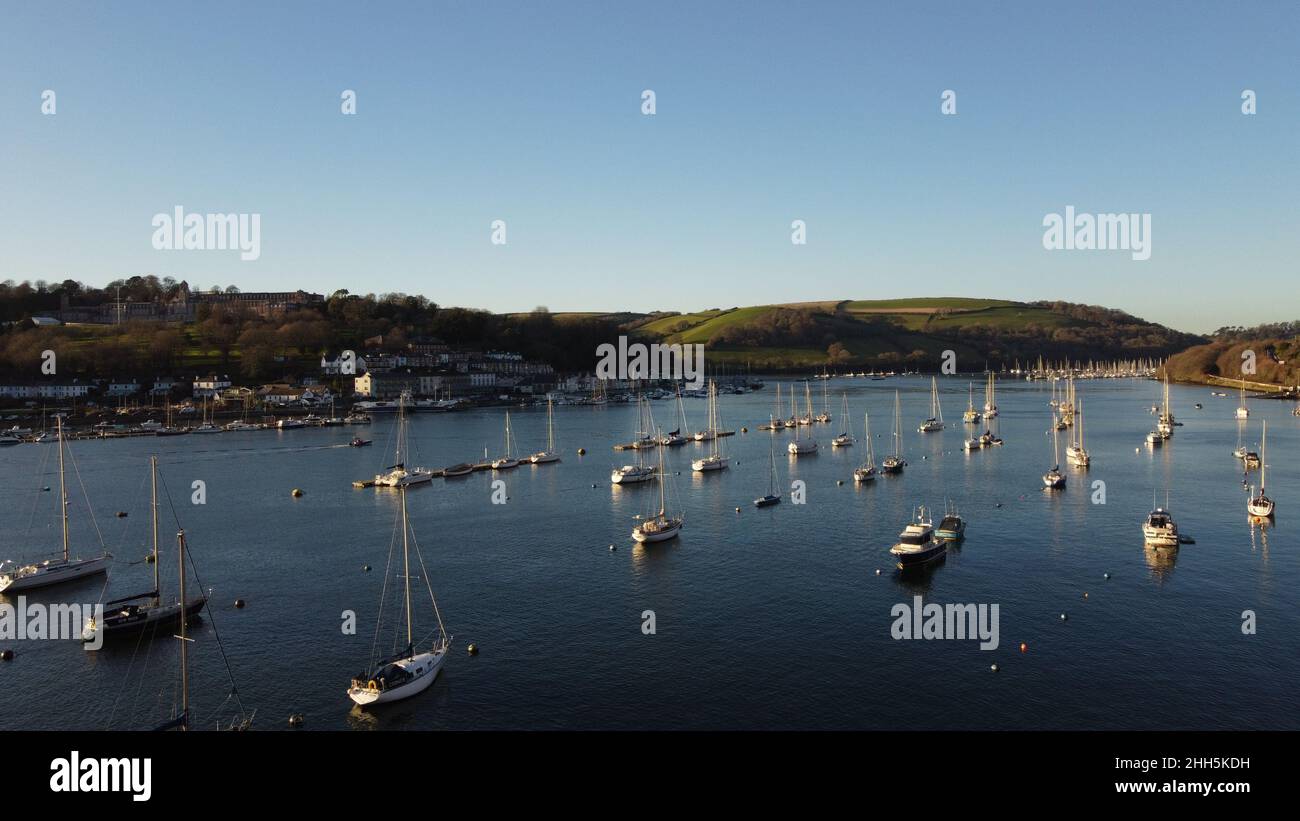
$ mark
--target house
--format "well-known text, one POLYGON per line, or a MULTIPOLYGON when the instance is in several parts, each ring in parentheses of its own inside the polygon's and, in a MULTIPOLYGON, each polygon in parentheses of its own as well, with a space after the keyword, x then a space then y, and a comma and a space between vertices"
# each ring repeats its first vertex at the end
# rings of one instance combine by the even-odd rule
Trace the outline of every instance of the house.
POLYGON ((342 353, 331 358, 327 355, 322 355, 320 364, 322 376, 331 376, 352 375, 364 373, 368 369, 365 357, 353 353, 353 369, 345 374, 343 369, 344 357, 342 353))
POLYGON ((140 384, 133 378, 128 381, 124 380, 110 380, 104 388, 105 396, 114 397, 130 396, 139 392, 141 388, 140 384))
POLYGON ((192 395, 196 397, 210 397, 214 396, 222 390, 231 387, 232 383, 228 376, 219 377, 215 375, 211 375, 203 378, 196 378, 193 383, 192 390, 192 395))
POLYGON ((262 386, 257 392, 257 398, 266 403, 283 405, 297 403, 302 399, 304 390, 284 383, 276 383, 262 386))
POLYGON ((156 395, 165 395, 170 393, 177 385, 181 384, 180 380, 170 377, 157 377, 154 381, 149 393, 156 395))
POLYGON ((95 386, 91 383, 83 383, 77 380, 65 383, 48 383, 0 385, 0 397, 20 399, 60 399, 79 398, 87 396, 95 386))

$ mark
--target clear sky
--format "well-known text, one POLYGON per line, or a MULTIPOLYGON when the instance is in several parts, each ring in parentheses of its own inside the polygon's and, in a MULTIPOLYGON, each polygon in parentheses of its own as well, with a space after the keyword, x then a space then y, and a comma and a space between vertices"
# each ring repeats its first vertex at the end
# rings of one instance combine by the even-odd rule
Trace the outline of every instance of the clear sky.
POLYGON ((182 278, 197 286, 422 293, 439 303, 507 310, 675 310, 828 299, 955 295, 1067 300, 1107 305, 1186 330, 1296 318, 1300 156, 1300 6, 1293 2, 889 3, 262 2, 74 3, 0 1, 0 279, 73 278, 96 284, 137 273, 182 278), (233 251, 155 251, 151 218, 180 204, 189 211, 259 213, 262 221, 261 258, 243 263, 233 251), (1141 263, 1125 252, 1045 251, 1043 216, 1069 206, 1085 212, 1150 212, 1153 255, 1141 263), (357 115, 340 114, 342 90, 357 91, 357 115), (806 221, 808 244, 791 245, 790 222, 806 221), (939 113, 944 89, 957 92, 957 116, 939 113), (508 245, 490 243, 490 224, 505 219, 508 245), (1242 90, 1258 94, 1257 115, 1241 114, 1242 90), (40 114, 43 89, 57 92, 55 116, 40 114), (640 113, 644 88, 658 96, 655 116, 640 113))

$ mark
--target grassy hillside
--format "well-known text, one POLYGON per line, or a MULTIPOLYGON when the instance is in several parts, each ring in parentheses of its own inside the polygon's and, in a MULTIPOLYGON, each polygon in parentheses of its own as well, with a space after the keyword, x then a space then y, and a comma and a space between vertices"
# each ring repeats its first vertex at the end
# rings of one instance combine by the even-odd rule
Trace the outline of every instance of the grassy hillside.
POLYGON ((1165 356, 1206 339, 1178 332, 1110 309, 1064 303, 1023 303, 1006 300, 944 297, 911 299, 826 301, 744 307, 659 317, 631 329, 643 339, 672 343, 704 343, 716 361, 772 368, 928 365, 936 363, 944 350, 953 350, 972 367, 1033 360, 1040 355, 1051 358, 1112 359, 1165 356))

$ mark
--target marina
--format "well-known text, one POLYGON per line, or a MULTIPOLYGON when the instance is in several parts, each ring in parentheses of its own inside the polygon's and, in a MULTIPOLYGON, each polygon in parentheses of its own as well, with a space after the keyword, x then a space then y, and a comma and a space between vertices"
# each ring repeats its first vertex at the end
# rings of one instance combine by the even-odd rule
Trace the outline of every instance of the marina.
MULTIPOLYGON (((799 657, 797 666, 765 686, 762 726, 771 728, 888 727, 1295 727, 1278 694, 1206 711, 1195 691, 1150 691, 1150 677, 1197 674, 1211 687, 1230 691, 1266 675, 1300 675, 1300 660, 1281 649, 1300 623, 1285 592, 1300 583, 1300 566, 1284 516, 1300 476, 1287 457, 1300 445, 1300 427, 1287 402, 1257 402, 1242 441, 1268 455, 1268 496, 1280 512, 1264 522, 1247 515, 1232 402, 1212 402, 1205 387, 1171 385, 1169 403, 1183 427, 1158 451, 1133 447, 1150 425, 1151 380, 1094 380, 1086 385, 1089 474, 1049 495, 1039 477, 1050 452, 1051 387, 1043 380, 999 383, 997 431, 1008 444, 976 455, 963 452, 964 429, 919 433, 899 423, 927 415, 933 396, 930 376, 832 379, 849 413, 891 417, 910 469, 870 481, 853 481, 872 453, 894 453, 893 435, 862 419, 862 440, 806 460, 782 448, 810 428, 758 430, 772 415, 776 377, 766 389, 719 399, 720 411, 734 426, 727 471, 696 473, 690 465, 713 451, 709 440, 643 451, 647 486, 610 484, 607 453, 632 430, 660 431, 646 417, 678 418, 675 392, 655 401, 510 409, 511 434, 520 442, 559 441, 559 464, 521 463, 505 473, 468 456, 503 442, 505 408, 408 416, 410 462, 465 469, 456 482, 438 477, 405 489, 351 487, 393 464, 398 413, 373 420, 370 448, 349 447, 355 428, 329 426, 283 431, 227 431, 218 436, 72 440, 68 444, 112 559, 104 576, 28 592, 28 599, 83 601, 151 588, 149 458, 155 454, 175 493, 199 479, 207 485, 205 505, 174 497, 180 512, 244 702, 274 729, 300 714, 305 728, 718 728, 753 726, 755 699, 736 683, 757 678, 772 651, 799 657), (352 709, 342 690, 371 645, 383 566, 403 497, 455 646, 424 693, 379 711, 352 709), (914 594, 1001 603, 1006 636, 1034 647, 1032 654, 948 652, 938 646, 902 648, 888 638, 888 608, 914 594), (931 526, 947 534, 944 559, 899 572, 888 549, 918 504, 941 509, 961 509, 961 541, 936 513, 931 526), (1197 534, 1197 544, 1148 546, 1138 526, 1147 521, 1154 491, 1171 494, 1180 529, 1197 534), (955 694, 952 704, 902 706, 887 694, 917 678, 939 680, 955 694), (1243 602, 1277 627, 1245 642, 1222 601, 1243 602), (637 542, 631 525, 661 511, 672 532, 666 541, 637 542), (562 642, 571 651, 543 663, 529 647, 562 642), (339 610, 350 608, 360 616, 355 636, 339 632, 339 610), (658 636, 642 635, 638 615, 649 608, 659 616, 658 636), (526 707, 527 692, 548 691, 547 711, 526 707), (666 681, 649 691, 634 686, 649 670, 666 681), (508 502, 492 503, 494 477, 506 481, 508 502), (577 670, 600 658, 597 680, 577 670), (1105 504, 1096 504, 1094 480, 1105 482, 1105 504), (1091 687, 1070 686, 1085 666, 1091 687), (811 680, 833 684, 808 694, 811 680)), ((24 643, 3 670, 24 728, 146 727, 158 713, 153 698, 111 709, 132 661, 129 639, 88 654, 72 643, 24 643)), ((61 541, 56 502, 57 449, 27 444, 0 451, 7 475, 29 478, 0 487, 0 525, 21 544, 56 554, 61 541)), ((211 716, 225 696, 224 681, 205 618, 190 627, 191 710, 211 716)), ((79 488, 69 495, 70 543, 98 544, 79 488)), ((175 642, 159 642, 152 663, 174 669, 175 642)), ((938 378, 940 392, 969 391, 969 377, 938 378)), ((686 414, 704 420, 709 400, 688 396, 686 414)), ((411 593, 428 603, 421 580, 411 593)))

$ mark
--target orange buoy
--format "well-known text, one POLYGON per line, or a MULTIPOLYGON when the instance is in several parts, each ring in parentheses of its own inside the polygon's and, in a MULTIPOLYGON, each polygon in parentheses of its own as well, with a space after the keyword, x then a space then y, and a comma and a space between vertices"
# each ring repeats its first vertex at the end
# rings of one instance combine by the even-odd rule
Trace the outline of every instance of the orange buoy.
POLYGON ((1020 645, 1020 651, 1023 653, 1027 652, 1027 643, 1022 642, 1020 645))

